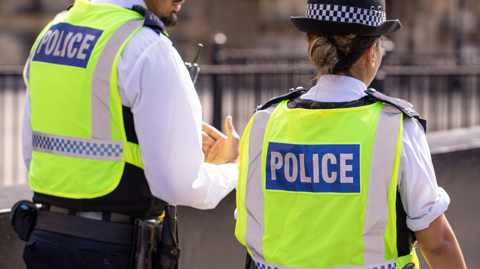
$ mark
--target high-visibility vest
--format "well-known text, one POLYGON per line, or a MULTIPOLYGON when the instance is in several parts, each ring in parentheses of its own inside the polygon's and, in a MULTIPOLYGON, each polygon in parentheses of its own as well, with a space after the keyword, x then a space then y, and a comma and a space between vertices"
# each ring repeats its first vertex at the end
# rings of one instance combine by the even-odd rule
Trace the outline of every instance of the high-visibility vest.
POLYGON ((28 79, 31 109, 31 125, 33 132, 33 153, 29 173, 29 183, 34 192, 59 197, 74 199, 85 199, 101 197, 111 193, 118 185, 127 162, 143 169, 140 152, 138 144, 128 142, 124 127, 121 102, 117 82, 117 69, 119 57, 128 41, 144 25, 144 18, 138 12, 110 5, 96 5, 84 0, 76 0, 74 6, 67 11, 59 14, 40 34, 31 51, 28 79))
POLYGON ((246 246, 258 268, 282 269, 326 268, 345 269, 402 268, 409 263, 419 264, 414 249, 408 254, 399 257, 397 249, 397 216, 396 212, 397 182, 402 143, 403 113, 395 107, 379 102, 364 106, 334 109, 315 109, 291 108, 287 107, 288 99, 278 104, 256 112, 245 129, 240 148, 240 172, 237 190, 237 222, 235 231, 238 241, 246 246))

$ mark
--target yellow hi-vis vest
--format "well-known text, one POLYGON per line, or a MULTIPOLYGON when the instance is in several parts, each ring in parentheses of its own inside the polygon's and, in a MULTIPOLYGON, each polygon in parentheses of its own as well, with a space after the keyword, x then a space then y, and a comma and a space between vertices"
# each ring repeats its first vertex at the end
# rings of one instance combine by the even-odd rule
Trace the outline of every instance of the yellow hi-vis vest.
POLYGON ((128 41, 142 26, 144 22, 143 16, 134 11, 110 5, 95 5, 86 0, 76 0, 74 6, 69 10, 58 15, 41 33, 31 51, 28 78, 31 108, 31 125, 33 132, 33 154, 29 174, 29 183, 34 192, 60 197, 75 199, 95 198, 104 196, 114 190, 119 184, 126 161, 143 169, 139 145, 127 141, 123 120, 122 107, 117 84, 117 69, 119 57, 128 41))
POLYGON ((278 104, 257 112, 250 121, 243 134, 240 153, 240 172, 237 190, 237 204, 238 214, 235 232, 239 242, 245 245, 258 268, 285 269, 329 268, 342 269, 379 269, 402 268, 409 263, 419 264, 414 249, 410 254, 399 257, 397 250, 396 211, 397 183, 402 141, 403 115, 397 108, 380 102, 358 107, 331 109, 319 109, 287 108, 288 99, 278 104))

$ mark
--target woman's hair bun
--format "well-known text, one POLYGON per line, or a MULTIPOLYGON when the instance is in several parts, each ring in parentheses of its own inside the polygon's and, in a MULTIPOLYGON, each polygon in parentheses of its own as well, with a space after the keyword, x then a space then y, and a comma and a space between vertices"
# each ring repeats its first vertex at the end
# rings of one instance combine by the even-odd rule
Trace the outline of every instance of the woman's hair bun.
POLYGON ((351 66, 364 54, 366 50, 378 41, 379 37, 367 37, 351 35, 334 35, 314 33, 307 33, 307 39, 309 44, 308 49, 309 60, 319 69, 318 78, 323 75, 328 74, 348 73, 351 66))

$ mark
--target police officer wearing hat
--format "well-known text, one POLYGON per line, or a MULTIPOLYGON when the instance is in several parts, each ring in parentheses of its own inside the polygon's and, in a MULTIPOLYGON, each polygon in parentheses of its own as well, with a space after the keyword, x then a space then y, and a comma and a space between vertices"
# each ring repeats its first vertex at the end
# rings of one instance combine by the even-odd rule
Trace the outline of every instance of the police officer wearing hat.
MULTIPOLYGON (((136 245, 134 240, 135 232, 133 225, 136 219, 151 218, 157 221, 167 207, 170 211, 164 216, 164 224, 170 218, 170 229, 175 232, 175 205, 183 205, 201 209, 212 209, 234 188, 237 180, 239 138, 232 126, 230 117, 225 121, 229 136, 215 135, 216 141, 229 145, 228 150, 215 160, 216 165, 205 163, 202 151, 202 116, 201 106, 188 71, 166 32, 166 28, 174 25, 184 0, 76 0, 72 7, 56 16, 44 29, 34 44, 24 72, 27 87, 23 128, 23 153, 29 173, 29 183, 34 192, 33 202, 42 205, 35 221, 17 221, 14 226, 27 240, 23 256, 28 268, 129 268, 133 257, 138 258, 132 251, 136 245)), ((166 248, 154 247, 173 261, 170 265, 156 264, 154 268, 171 268, 178 266, 179 248, 172 241, 166 248)), ((14 219, 30 220, 20 210, 14 219)), ((27 208, 25 203, 17 209, 27 208)))
POLYGON ((399 20, 386 20, 385 2, 381 0, 308 0, 305 17, 291 17, 296 29, 307 33, 309 59, 318 69, 317 84, 309 90, 301 89, 271 100, 259 107, 247 126, 242 138, 240 153, 240 172, 237 190, 237 221, 235 233, 238 239, 248 250, 246 268, 334 268, 354 269, 420 268, 414 247, 416 242, 432 268, 466 268, 459 244, 444 214, 450 201, 446 191, 438 187, 425 135, 426 123, 408 102, 387 96, 366 87, 373 81, 382 60, 381 36, 391 34, 402 28, 399 20))

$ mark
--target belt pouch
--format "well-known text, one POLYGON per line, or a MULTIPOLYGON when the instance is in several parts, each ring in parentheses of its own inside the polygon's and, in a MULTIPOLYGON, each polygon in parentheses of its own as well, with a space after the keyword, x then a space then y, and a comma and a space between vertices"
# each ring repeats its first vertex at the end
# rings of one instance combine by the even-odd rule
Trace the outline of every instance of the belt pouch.
POLYGON ((11 224, 13 228, 21 240, 26 241, 28 238, 35 224, 38 210, 37 206, 33 202, 25 200, 21 200, 12 206, 10 218, 11 224))
POLYGON ((154 264, 156 259, 155 254, 157 250, 159 241, 161 240, 161 233, 163 222, 158 219, 142 219, 136 218, 134 225, 134 239, 132 249, 131 265, 130 269, 153 269, 154 264))
POLYGON ((180 251, 178 239, 178 229, 177 212, 175 206, 168 205, 165 209, 165 213, 163 226, 162 233, 161 241, 159 245, 159 251, 156 252, 158 256, 156 265, 155 269, 178 269, 178 262, 180 255, 180 251))

